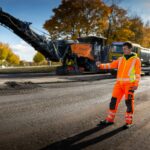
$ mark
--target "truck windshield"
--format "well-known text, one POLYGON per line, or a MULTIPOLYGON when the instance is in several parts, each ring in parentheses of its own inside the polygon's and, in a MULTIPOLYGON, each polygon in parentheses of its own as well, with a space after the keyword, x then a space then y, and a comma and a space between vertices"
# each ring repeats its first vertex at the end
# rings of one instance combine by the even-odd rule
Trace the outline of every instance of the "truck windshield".
POLYGON ((112 45, 111 48, 111 52, 118 53, 123 53, 122 45, 112 45))

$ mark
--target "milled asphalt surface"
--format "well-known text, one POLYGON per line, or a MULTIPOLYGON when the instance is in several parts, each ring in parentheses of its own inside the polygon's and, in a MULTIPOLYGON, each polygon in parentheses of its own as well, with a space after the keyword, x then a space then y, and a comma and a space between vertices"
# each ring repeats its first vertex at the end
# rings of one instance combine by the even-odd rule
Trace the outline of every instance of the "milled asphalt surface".
POLYGON ((4 83, 9 81, 10 82, 14 81, 19 82, 27 82, 40 83, 38 84, 43 83, 41 84, 46 83, 52 83, 69 82, 85 81, 98 80, 102 78, 103 80, 105 75, 106 78, 114 78, 109 74, 94 74, 78 75, 68 75, 70 76, 64 75, 55 75, 55 73, 23 73, 19 74, 17 73, 15 74, 0 74, 0 84, 4 84, 4 83))
POLYGON ((150 149, 150 117, 149 113, 150 103, 150 76, 142 77, 140 88, 136 91, 135 104, 135 120, 134 118, 135 125, 131 129, 123 130, 125 107, 124 100, 122 100, 116 118, 116 123, 113 125, 106 128, 101 127, 97 127, 99 120, 105 118, 109 103, 113 86, 115 82, 115 79, 108 75, 69 76, 51 76, 45 75, 33 77, 28 76, 8 76, 3 75, 0 80, 0 150, 50 150, 65 149, 63 150, 71 149, 108 150, 114 150, 115 149, 120 150, 135 149, 139 150, 143 149, 146 150, 150 149), (3 84, 7 81, 11 82, 8 84, 3 84), (13 84, 12 81, 16 81, 13 84))

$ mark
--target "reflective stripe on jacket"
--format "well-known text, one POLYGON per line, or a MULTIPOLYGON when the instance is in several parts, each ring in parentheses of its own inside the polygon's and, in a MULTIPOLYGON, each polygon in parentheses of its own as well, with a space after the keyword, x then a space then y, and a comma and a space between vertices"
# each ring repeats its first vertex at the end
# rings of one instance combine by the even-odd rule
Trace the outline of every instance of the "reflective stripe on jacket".
POLYGON ((130 57, 128 60, 123 56, 119 58, 111 63, 103 64, 100 65, 100 69, 118 69, 117 74, 117 81, 125 83, 132 83, 136 86, 138 86, 139 80, 140 80, 141 70, 141 62, 139 58, 138 58, 137 55, 130 57))

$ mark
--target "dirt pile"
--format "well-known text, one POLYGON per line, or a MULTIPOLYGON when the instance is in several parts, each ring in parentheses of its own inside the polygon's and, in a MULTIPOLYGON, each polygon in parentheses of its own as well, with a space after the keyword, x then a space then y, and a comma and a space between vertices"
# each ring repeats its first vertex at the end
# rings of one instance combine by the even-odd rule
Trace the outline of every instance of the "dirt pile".
POLYGON ((36 91, 41 90, 41 86, 37 84, 30 82, 18 82, 12 81, 10 82, 6 82, 4 83, 6 84, 0 85, 0 95, 9 95, 7 94, 12 95, 12 94, 15 95, 20 94, 31 93, 36 91))

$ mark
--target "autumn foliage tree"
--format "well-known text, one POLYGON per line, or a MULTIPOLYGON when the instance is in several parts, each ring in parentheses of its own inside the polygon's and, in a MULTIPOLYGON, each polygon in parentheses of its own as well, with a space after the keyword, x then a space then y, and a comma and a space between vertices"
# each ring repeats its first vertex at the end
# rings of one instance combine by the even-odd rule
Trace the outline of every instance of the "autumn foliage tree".
POLYGON ((143 38, 142 45, 145 47, 150 47, 150 23, 148 22, 144 25, 143 34, 143 38))
POLYGON ((110 6, 111 12, 109 15, 108 20, 109 24, 108 22, 108 27, 105 33, 105 35, 107 38, 107 43, 110 43, 114 41, 125 41, 129 40, 129 38, 134 36, 134 33, 130 28, 132 24, 132 21, 131 23, 129 16, 128 18, 127 12, 126 10, 120 7, 115 4, 113 4, 110 6))
POLYGON ((143 32, 144 28, 144 24, 140 16, 136 15, 131 17, 130 18, 130 23, 131 21, 130 30, 135 34, 133 36, 129 37, 129 40, 134 42, 137 43, 142 44, 143 40, 144 33, 143 32))
POLYGON ((101 0, 62 0, 60 5, 56 8, 53 9, 53 15, 50 19, 45 22, 43 26, 49 33, 52 39, 56 39, 60 37, 65 39, 67 38, 72 39, 76 39, 79 37, 93 35, 99 36, 102 35, 106 37, 107 39, 107 44, 111 44, 114 41, 131 41, 142 45, 147 47, 150 46, 150 36, 149 38, 150 32, 150 27, 144 24, 140 16, 137 15, 131 16, 128 15, 128 11, 122 8, 118 5, 118 0, 112 0, 112 4, 109 6, 101 0))
POLYGON ((14 54, 8 44, 0 43, 0 65, 2 65, 4 63, 16 65, 19 65, 20 61, 20 59, 18 55, 14 54))
POLYGON ((50 19, 45 22, 44 27, 49 32, 51 37, 55 39, 56 38, 61 37, 65 37, 65 38, 69 37, 73 39, 75 39, 84 35, 89 36, 87 35, 94 34, 98 35, 102 34, 106 27, 108 15, 110 10, 108 6, 107 6, 100 0, 62 0, 62 4, 60 4, 58 8, 53 9, 54 14, 50 19))
POLYGON ((7 57, 10 50, 9 46, 6 44, 0 43, 0 60, 5 60, 7 57))
POLYGON ((11 51, 10 50, 6 59, 6 61, 10 63, 10 64, 19 65, 20 61, 20 59, 18 55, 16 55, 11 51))
POLYGON ((39 63, 45 61, 45 57, 39 52, 37 52, 33 58, 33 60, 35 63, 39 63))

